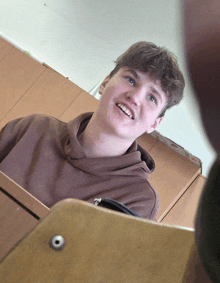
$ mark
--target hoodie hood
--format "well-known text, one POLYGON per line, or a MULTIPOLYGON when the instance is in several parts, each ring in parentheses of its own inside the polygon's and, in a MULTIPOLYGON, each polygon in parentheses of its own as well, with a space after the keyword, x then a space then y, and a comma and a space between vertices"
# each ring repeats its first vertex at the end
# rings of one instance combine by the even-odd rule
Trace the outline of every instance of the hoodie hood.
POLYGON ((149 174, 153 172, 155 168, 155 164, 154 161, 147 151, 138 145, 136 141, 133 143, 124 155, 111 157, 87 158, 83 149, 78 141, 78 137, 84 130, 92 117, 93 113, 84 113, 79 116, 75 119, 70 121, 67 125, 67 129, 68 133, 64 146, 64 150, 67 158, 70 163, 74 166, 90 174, 98 176, 109 175, 134 176, 138 176, 147 179, 149 174))

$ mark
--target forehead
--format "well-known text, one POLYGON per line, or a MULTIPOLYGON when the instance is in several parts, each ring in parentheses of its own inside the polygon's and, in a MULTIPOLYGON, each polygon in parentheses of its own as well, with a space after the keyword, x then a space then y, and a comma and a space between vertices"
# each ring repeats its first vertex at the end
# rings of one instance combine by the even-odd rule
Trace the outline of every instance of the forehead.
POLYGON ((151 81, 160 86, 161 84, 160 80, 155 78, 156 77, 153 77, 149 71, 145 72, 138 69, 137 69, 130 67, 123 67, 117 72, 122 73, 129 73, 135 77, 136 79, 141 80, 146 80, 151 81))
POLYGON ((151 72, 144 72, 134 68, 130 67, 126 66, 128 67, 121 67, 118 72, 118 75, 121 76, 126 75, 130 76, 135 79, 135 84, 141 86, 141 85, 146 86, 147 84, 148 88, 148 92, 149 91, 154 94, 156 94, 159 98, 160 102, 165 105, 167 104, 168 100, 168 95, 166 91, 162 88, 161 82, 160 80, 153 77, 150 73, 151 72))

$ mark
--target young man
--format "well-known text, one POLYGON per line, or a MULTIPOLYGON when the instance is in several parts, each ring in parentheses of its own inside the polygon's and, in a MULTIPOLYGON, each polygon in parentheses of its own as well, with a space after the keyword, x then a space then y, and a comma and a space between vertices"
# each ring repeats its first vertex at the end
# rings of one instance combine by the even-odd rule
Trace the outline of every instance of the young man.
POLYGON ((140 42, 133 45, 116 60, 116 67, 106 78, 101 85, 100 90, 101 98, 98 110, 94 113, 85 113, 66 124, 54 118, 43 115, 33 115, 12 121, 3 128, 0 134, 0 170, 11 178, 49 207, 58 201, 67 198, 76 198, 91 202, 96 198, 109 198, 114 199, 128 206, 143 217, 150 219, 155 219, 158 209, 158 197, 155 191, 148 182, 148 174, 153 172, 155 165, 150 155, 136 143, 136 139, 145 132, 150 133, 160 124, 167 109, 180 102, 183 94, 184 84, 184 79, 173 56, 164 49, 148 42, 140 42))

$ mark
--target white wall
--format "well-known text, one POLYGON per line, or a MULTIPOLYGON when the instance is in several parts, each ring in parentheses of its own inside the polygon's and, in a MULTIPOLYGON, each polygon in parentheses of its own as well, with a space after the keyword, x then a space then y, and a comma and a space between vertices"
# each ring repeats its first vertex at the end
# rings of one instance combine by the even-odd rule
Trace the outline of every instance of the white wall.
POLYGON ((109 73, 114 66, 113 61, 132 44, 139 40, 151 41, 161 46, 165 46, 178 56, 179 64, 185 75, 187 83, 184 100, 180 105, 168 111, 163 122, 158 129, 160 133, 179 144, 203 161, 203 175, 207 175, 214 158, 214 153, 205 136, 200 120, 199 113, 187 75, 184 53, 181 10, 181 0, 138 0, 134 1, 128 0, 99 0, 95 1, 85 0, 65 0, 61 1, 55 0, 18 0, 9 0, 1 3, 0 16, 0 35, 7 39, 20 48, 27 51, 36 59, 46 63, 84 89, 89 92, 109 73))

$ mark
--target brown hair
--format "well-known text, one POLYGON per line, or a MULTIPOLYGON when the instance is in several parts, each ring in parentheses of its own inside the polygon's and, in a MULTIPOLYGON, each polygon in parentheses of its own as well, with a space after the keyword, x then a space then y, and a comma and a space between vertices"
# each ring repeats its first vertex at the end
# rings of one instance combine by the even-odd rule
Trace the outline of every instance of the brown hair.
POLYGON ((184 77, 180 70, 178 66, 177 61, 174 55, 163 47, 159 47, 152 43, 148 42, 141 41, 134 44, 115 61, 116 65, 110 74, 111 78, 121 67, 131 67, 140 71, 144 72, 148 72, 152 78, 161 82, 161 86, 163 90, 167 95, 168 101, 166 105, 161 112, 159 116, 160 117, 164 116, 166 110, 179 103, 183 96, 183 92, 185 85, 184 77))

